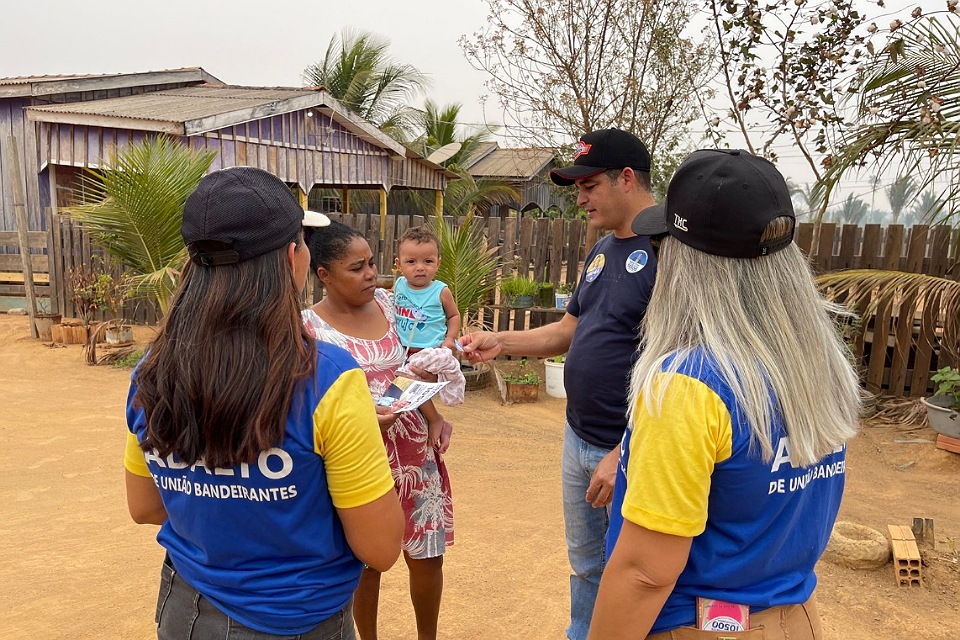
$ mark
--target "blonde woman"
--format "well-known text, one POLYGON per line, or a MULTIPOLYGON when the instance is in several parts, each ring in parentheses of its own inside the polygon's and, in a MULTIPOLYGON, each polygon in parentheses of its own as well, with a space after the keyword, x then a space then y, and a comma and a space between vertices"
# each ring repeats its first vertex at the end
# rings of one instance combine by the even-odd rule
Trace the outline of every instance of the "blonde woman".
POLYGON ((845 441, 856 433, 859 383, 829 317, 833 308, 820 297, 803 255, 792 241, 795 219, 784 178, 770 162, 742 151, 702 150, 687 157, 671 180, 665 204, 645 210, 633 223, 636 234, 667 234, 660 248, 658 277, 643 327, 642 351, 631 376, 630 426, 622 442, 607 549, 610 554, 591 625, 590 638, 715 638, 720 630, 725 638, 809 639, 822 637, 814 594, 814 567, 828 540, 839 507, 844 485, 845 441))

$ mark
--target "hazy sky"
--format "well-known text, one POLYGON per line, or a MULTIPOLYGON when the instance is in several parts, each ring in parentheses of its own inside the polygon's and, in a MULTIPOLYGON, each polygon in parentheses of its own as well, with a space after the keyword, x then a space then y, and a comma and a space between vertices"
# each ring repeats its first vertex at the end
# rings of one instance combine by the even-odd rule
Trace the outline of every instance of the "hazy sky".
MULTIPOLYGON (((309 2, 302 0, 163 0, 149 3, 114 0, 3 0, 0 12, 0 77, 41 74, 132 72, 199 65, 226 83, 256 86, 302 86, 301 73, 306 66, 321 59, 331 36, 347 27, 371 31, 391 40, 390 52, 397 60, 414 65, 434 81, 428 95, 438 103, 461 102, 461 122, 502 124, 496 96, 489 96, 483 108, 485 74, 470 68, 457 41, 461 36, 471 36, 486 24, 487 4, 481 0, 316 0, 309 2)), ((797 160, 796 149, 781 148, 781 169, 801 183, 809 180, 806 169, 797 160)), ((886 0, 886 15, 920 5, 926 11, 943 8, 946 0, 886 0)), ((858 191, 867 190, 865 176, 849 185, 858 191)), ((875 15, 877 7, 866 7, 868 15, 875 15)), ((703 130, 703 123, 693 123, 694 130, 703 130)), ((731 146, 738 146, 735 138, 729 138, 731 146)))
POLYGON ((332 2, 325 0, 163 0, 151 2, 108 0, 5 0, 0 15, 0 77, 42 74, 132 72, 199 65, 226 83, 259 86, 302 86, 301 73, 306 66, 322 58, 331 37, 347 26, 374 32, 390 39, 390 53, 398 60, 413 65, 431 77, 433 85, 428 94, 439 103, 462 101, 464 121, 481 121, 480 95, 484 92, 484 74, 470 68, 456 41, 463 35, 474 33, 485 23, 487 5, 480 0, 373 0, 332 2))

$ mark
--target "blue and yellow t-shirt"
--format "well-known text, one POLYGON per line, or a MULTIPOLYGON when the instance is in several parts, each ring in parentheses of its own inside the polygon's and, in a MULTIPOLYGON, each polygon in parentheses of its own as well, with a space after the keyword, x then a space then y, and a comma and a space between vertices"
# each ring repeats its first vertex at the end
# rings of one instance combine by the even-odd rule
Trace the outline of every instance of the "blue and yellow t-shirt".
POLYGON ((262 452, 256 462, 228 468, 208 468, 201 462, 188 466, 171 455, 165 458, 141 450, 138 443, 145 437, 146 423, 143 410, 132 406, 137 387, 132 383, 127 406, 128 438, 124 465, 129 472, 154 479, 169 517, 156 537, 183 578, 223 612, 251 628, 271 634, 288 635, 304 633, 344 607, 357 586, 362 566, 349 547, 335 509, 364 506, 395 489, 364 372, 346 351, 329 343, 317 342, 317 375, 294 395, 282 444, 262 452))
POLYGON ((639 397, 632 427, 623 438, 607 540, 608 555, 612 553, 624 519, 650 530, 693 539, 689 559, 650 633, 658 633, 695 623, 697 596, 748 605, 756 611, 775 606, 804 603, 817 585, 813 567, 824 550, 837 515, 844 486, 845 446, 810 467, 794 467, 790 461, 790 440, 778 418, 773 432, 773 459, 765 463, 751 446, 749 425, 744 421, 729 387, 723 382, 711 357, 696 352, 685 359, 676 374, 661 373, 657 384, 667 384, 660 414, 651 416, 639 397))

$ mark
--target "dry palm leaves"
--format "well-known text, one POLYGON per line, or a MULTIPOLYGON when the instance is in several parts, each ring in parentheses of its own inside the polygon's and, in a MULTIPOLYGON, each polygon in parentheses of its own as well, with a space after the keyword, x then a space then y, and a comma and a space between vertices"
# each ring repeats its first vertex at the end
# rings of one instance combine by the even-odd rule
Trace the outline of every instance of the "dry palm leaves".
POLYGON ((906 316, 915 318, 922 314, 932 314, 940 336, 939 346, 954 358, 960 357, 960 282, 942 277, 913 273, 867 269, 858 269, 827 273, 818 277, 817 282, 833 298, 852 309, 865 309, 864 317, 873 313, 879 308, 908 301, 912 304, 906 316))
POLYGON ((910 398, 890 396, 883 396, 877 399, 877 412, 868 421, 872 423, 899 427, 905 430, 911 430, 926 425, 926 411, 919 398, 910 398))

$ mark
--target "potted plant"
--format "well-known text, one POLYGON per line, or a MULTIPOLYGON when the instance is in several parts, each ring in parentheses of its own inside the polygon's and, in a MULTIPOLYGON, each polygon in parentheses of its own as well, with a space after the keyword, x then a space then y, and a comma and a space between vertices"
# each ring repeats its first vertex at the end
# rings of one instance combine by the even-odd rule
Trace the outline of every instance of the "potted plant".
POLYGON ((573 291, 573 284, 566 282, 560 282, 556 287, 555 300, 556 308, 562 310, 566 309, 573 291))
POLYGON ((540 287, 540 283, 523 276, 518 275, 501 279, 500 284, 500 292, 503 303, 509 307, 518 308, 528 308, 533 306, 534 296, 538 295, 540 287))
POLYGON ((506 384, 506 396, 508 401, 514 403, 526 403, 535 402, 538 398, 539 385, 541 380, 539 375, 527 367, 527 362, 526 358, 521 358, 518 370, 514 373, 503 375, 503 379, 506 384))
POLYGON ((133 335, 132 328, 126 319, 122 318, 123 307, 126 301, 132 297, 133 291, 129 276, 125 275, 116 280, 110 273, 103 273, 98 280, 99 306, 101 310, 110 315, 110 319, 103 325, 106 341, 110 345, 126 344, 133 342, 133 335))
POLYGON ((931 397, 921 399, 926 408, 929 425, 940 433, 951 438, 960 438, 960 371, 950 366, 939 369, 930 379, 938 385, 935 394, 931 397))
POLYGON ((540 283, 539 296, 538 304, 542 307, 553 307, 555 300, 555 295, 553 282, 545 281, 540 283))
POLYGON ((566 395, 564 384, 564 372, 565 354, 548 358, 545 362, 545 386, 547 394, 553 397, 565 399, 566 395))

